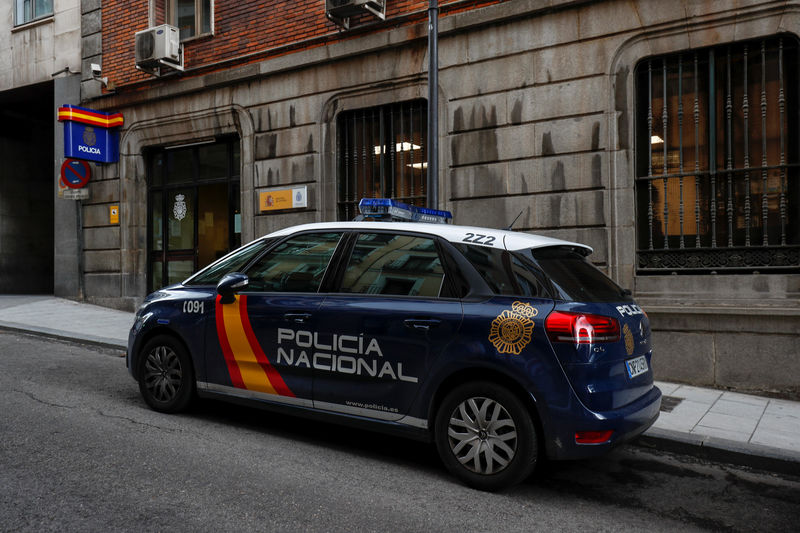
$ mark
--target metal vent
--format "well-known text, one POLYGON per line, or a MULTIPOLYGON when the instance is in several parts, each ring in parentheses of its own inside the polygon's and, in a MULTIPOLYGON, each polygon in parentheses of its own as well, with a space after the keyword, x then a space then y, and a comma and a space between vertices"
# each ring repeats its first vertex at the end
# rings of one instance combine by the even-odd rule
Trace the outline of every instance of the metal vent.
POLYGON ((151 32, 140 34, 136 40, 136 61, 139 62, 148 60, 153 58, 154 54, 155 42, 154 34, 151 32))

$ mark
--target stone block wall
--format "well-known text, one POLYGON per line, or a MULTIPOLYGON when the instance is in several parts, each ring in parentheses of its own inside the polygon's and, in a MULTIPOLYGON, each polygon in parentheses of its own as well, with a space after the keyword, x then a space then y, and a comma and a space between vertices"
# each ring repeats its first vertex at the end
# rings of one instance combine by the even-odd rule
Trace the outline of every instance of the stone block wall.
MULTIPOLYGON (((643 276, 636 273, 634 171, 635 66, 646 57, 785 32, 800 34, 799 2, 727 1, 683 4, 672 11, 656 0, 587 2, 518 0, 447 15, 440 20, 440 204, 454 212, 456 223, 505 228, 521 212, 515 228, 586 243, 594 248, 593 261, 626 288, 631 288, 652 319, 657 352, 654 367, 659 379, 738 388, 788 390, 796 386, 797 342, 800 274, 729 276, 643 276), (769 316, 783 313, 782 327, 770 326, 769 316)), ((98 200, 84 215, 90 218, 101 212, 106 200, 122 202, 123 220, 117 233, 99 224, 89 231, 95 247, 86 254, 96 298, 108 298, 117 264, 112 249, 119 245, 119 300, 131 305, 143 297, 146 208, 143 148, 186 142, 216 134, 238 134, 241 138, 243 233, 244 241, 293 224, 336 218, 336 116, 344 111, 427 97, 425 22, 409 23, 350 35, 288 54, 206 75, 199 69, 184 77, 141 84, 94 101, 100 107, 125 112, 121 163, 108 169, 106 178, 119 181, 118 197, 113 197, 114 184, 98 185, 98 200), (258 193, 267 188, 297 184, 309 186, 309 208, 294 212, 260 214, 257 210, 258 193)))
POLYGON ((101 0, 81 0, 80 4, 81 22, 81 92, 83 100, 101 96, 103 89, 102 83, 97 80, 93 79, 91 67, 93 63, 102 66, 102 76, 107 76, 107 72, 112 66, 103 63, 103 33, 101 0))
POLYGON ((15 26, 15 2, 4 2, 0 8, 0 33, 3 37, 0 41, 0 91, 51 81, 53 72, 62 71, 67 65, 73 72, 78 69, 81 45, 79 0, 53 0, 53 16, 40 18, 27 24, 15 26))

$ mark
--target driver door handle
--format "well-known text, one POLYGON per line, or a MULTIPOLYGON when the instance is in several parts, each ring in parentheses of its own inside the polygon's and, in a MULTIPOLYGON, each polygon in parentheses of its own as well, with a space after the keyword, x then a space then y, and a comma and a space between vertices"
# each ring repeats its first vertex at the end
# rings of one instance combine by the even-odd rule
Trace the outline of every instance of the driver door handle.
POLYGON ((441 320, 435 319, 404 319, 404 325, 408 328, 413 329, 419 331, 426 331, 441 324, 441 320))
POLYGON ((303 323, 307 321, 307 320, 311 318, 311 313, 299 312, 288 312, 283 315, 285 320, 292 321, 298 323, 303 323))

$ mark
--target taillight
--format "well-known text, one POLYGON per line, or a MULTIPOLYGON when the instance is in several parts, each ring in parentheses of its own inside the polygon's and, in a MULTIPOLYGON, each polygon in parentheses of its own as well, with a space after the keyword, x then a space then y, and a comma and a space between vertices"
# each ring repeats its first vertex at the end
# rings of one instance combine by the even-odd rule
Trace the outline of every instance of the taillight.
POLYGON ((611 342, 617 342, 620 338, 620 329, 618 321, 614 318, 592 314, 554 311, 545 319, 545 330, 551 342, 567 342, 577 344, 587 344, 611 342))

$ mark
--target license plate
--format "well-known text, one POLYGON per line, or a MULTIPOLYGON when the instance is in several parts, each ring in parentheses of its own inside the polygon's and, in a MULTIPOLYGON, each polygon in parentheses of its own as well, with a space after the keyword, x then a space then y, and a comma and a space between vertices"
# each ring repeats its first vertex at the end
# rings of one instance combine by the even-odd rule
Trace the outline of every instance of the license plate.
POLYGON ((648 366, 647 361, 645 356, 640 356, 633 359, 628 360, 625 362, 628 373, 630 378, 633 378, 645 373, 648 371, 648 366))

